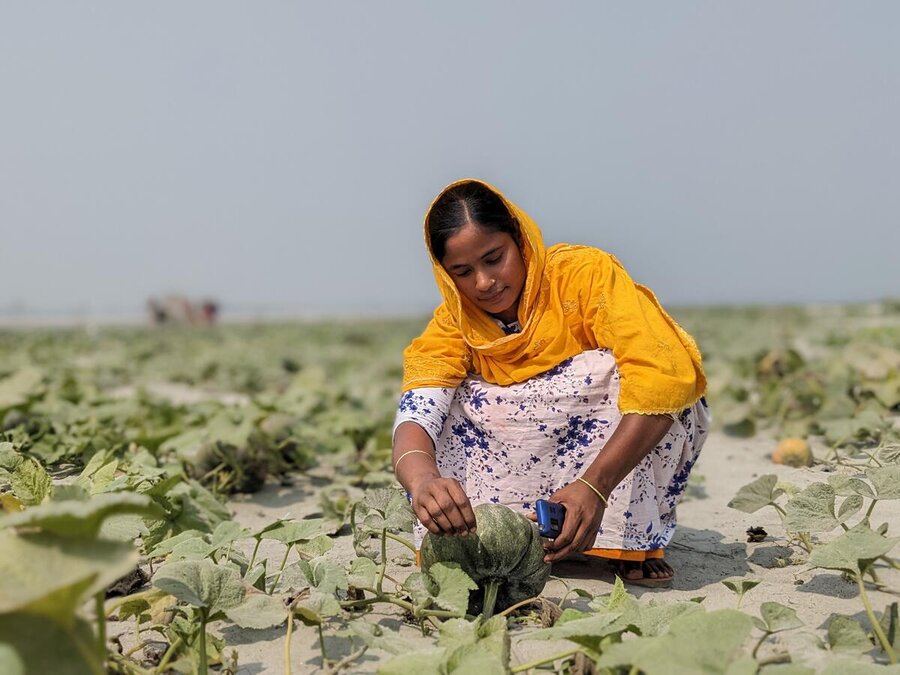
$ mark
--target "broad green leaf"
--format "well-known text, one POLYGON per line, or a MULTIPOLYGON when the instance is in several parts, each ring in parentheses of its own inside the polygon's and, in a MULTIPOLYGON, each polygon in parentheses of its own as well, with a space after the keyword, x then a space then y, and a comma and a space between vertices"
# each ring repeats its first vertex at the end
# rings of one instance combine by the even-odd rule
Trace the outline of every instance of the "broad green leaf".
POLYGON ((827 632, 828 643, 833 651, 856 653, 865 653, 874 647, 860 623, 851 618, 837 614, 832 616, 827 632))
POLYGON ((9 408, 23 406, 35 397, 39 395, 42 388, 43 372, 37 368, 25 367, 0 380, 0 413, 9 408))
POLYGON ((773 474, 767 474, 740 488, 736 496, 728 503, 729 507, 748 513, 753 513, 762 508, 774 503, 782 493, 781 489, 776 489, 777 476, 773 474))
POLYGON ((322 556, 331 550, 334 545, 334 540, 326 534, 322 534, 310 540, 302 540, 293 544, 295 550, 304 557, 313 558, 322 556))
POLYGON ((181 561, 166 564, 157 571, 153 579, 153 585, 174 596, 179 600, 196 607, 207 608, 210 618, 241 603, 245 594, 245 589, 237 572, 230 568, 215 564, 208 560, 200 561, 181 561))
POLYGON ((189 530, 175 535, 162 541, 151 549, 147 555, 152 558, 163 557, 167 556, 173 552, 177 546, 185 542, 197 540, 203 541, 203 533, 196 530, 189 530))
POLYGON ((738 662, 744 656, 740 649, 752 630, 752 622, 750 617, 735 610, 724 609, 708 613, 694 612, 680 617, 673 621, 668 633, 655 637, 641 637, 609 645, 604 650, 597 663, 600 667, 623 666, 639 667, 646 675, 696 675, 696 673, 727 674, 732 663, 738 662))
POLYGON ((578 638, 588 638, 592 640, 623 632, 619 620, 622 614, 618 612, 609 612, 602 614, 594 615, 567 621, 559 625, 525 634, 522 639, 529 640, 551 640, 566 639, 578 642, 578 638))
POLYGON ((479 668, 478 672, 497 672, 502 674, 507 672, 510 654, 510 638, 505 617, 497 615, 485 622, 479 618, 471 622, 461 619, 450 619, 441 624, 438 644, 447 650, 447 664, 450 671, 473 672, 465 669, 479 668))
POLYGON ((886 538, 875 532, 864 525, 860 524, 843 533, 834 540, 823 546, 814 548, 809 560, 810 566, 858 573, 867 568, 872 561, 890 552, 900 539, 900 537, 886 538))
POLYGON ((276 540, 286 544, 290 544, 300 541, 308 541, 324 534, 325 530, 323 518, 316 519, 283 521, 276 526, 261 533, 262 538, 276 540))
POLYGON ((414 604, 421 609, 436 607, 453 613, 454 616, 464 616, 469 604, 470 591, 477 590, 478 586, 461 568, 458 563, 448 563, 434 564, 428 572, 422 571, 409 575, 403 585, 405 590, 411 594, 414 604))
POLYGON ((349 627, 353 634, 361 638, 369 647, 381 650, 393 655, 406 654, 426 649, 433 648, 432 641, 421 637, 402 636, 394 629, 385 628, 378 624, 359 619, 349 622, 349 627))
POLYGON ((333 594, 338 590, 348 590, 348 579, 346 570, 339 563, 324 557, 320 557, 309 561, 301 560, 285 568, 280 584, 284 588, 291 588, 295 590, 301 590, 308 587, 326 594, 333 594))
POLYGON ((338 601, 333 593, 324 593, 318 590, 312 589, 307 596, 303 597, 295 603, 293 611, 302 621, 308 625, 319 625, 328 617, 339 615, 342 610, 338 601))
POLYGON ((848 497, 844 500, 838 510, 837 518, 840 523, 844 523, 851 518, 861 510, 864 504, 864 498, 860 495, 856 494, 848 497))
POLYGON ((887 500, 900 499, 900 465, 890 465, 886 466, 866 469, 866 475, 875 487, 876 496, 880 500, 887 500))
POLYGON ((117 493, 97 496, 87 501, 75 501, 51 502, 0 518, 0 528, 11 527, 20 527, 39 528, 46 532, 51 532, 74 538, 91 538, 96 536, 105 519, 113 515, 133 514, 154 515, 159 511, 146 496, 127 493, 117 493))
POLYGON ((835 503, 835 494, 833 488, 825 483, 813 483, 789 500, 785 507, 784 529, 790 532, 829 532, 840 525, 834 515, 835 503))
POLYGON ((436 674, 447 672, 443 667, 445 660, 445 649, 432 648, 416 652, 397 655, 377 670, 378 675, 410 675, 414 673, 432 673, 436 674))
POLYGON ((469 599, 469 591, 476 590, 478 586, 457 564, 449 563, 436 563, 429 568, 428 573, 438 586, 438 592, 433 598, 434 604, 445 610, 461 616, 465 614, 469 599))
POLYGON ((217 551, 226 547, 236 541, 250 537, 250 533, 238 523, 231 520, 221 522, 217 525, 210 537, 210 544, 213 550, 217 551))
POLYGON ((10 472, 14 471, 17 466, 24 460, 24 456, 17 452, 13 443, 7 442, 0 442, 0 470, 4 470, 10 472))
POLYGON ((137 553, 132 545, 119 542, 70 538, 48 533, 17 535, 7 529, 0 532, 0 613, 20 611, 39 613, 65 621, 88 596, 104 588, 131 570, 137 562, 137 553))
POLYGON ((794 609, 773 601, 762 602, 760 607, 761 623, 756 626, 761 630, 768 633, 776 633, 801 627, 805 624, 798 617, 794 609))
POLYGON ((52 489, 52 480, 40 463, 31 458, 25 458, 13 471, 10 480, 10 484, 15 495, 26 505, 36 505, 42 503, 49 495, 52 489))
POLYGON ((58 622, 47 616, 27 613, 0 614, 0 667, 4 675, 12 675, 16 673, 64 675, 101 675, 104 671, 99 661, 94 634, 90 625, 81 618, 74 618, 68 623, 58 622))
POLYGON ((374 588, 378 572, 378 567, 371 559, 356 557, 351 563, 348 578, 348 583, 350 587, 359 588, 374 588))
POLYGON ((265 593, 251 593, 246 595, 242 603, 226 610, 225 614, 230 620, 242 628, 263 629, 279 626, 286 621, 289 611, 281 600, 265 593))
POLYGON ((828 482, 835 491, 835 495, 847 497, 854 495, 859 495, 868 498, 874 498, 875 494, 871 487, 866 483, 858 478, 850 477, 842 475, 832 475, 828 477, 828 482))
POLYGON ((460 675, 472 673, 479 673, 479 675, 507 675, 509 671, 508 660, 504 662, 498 655, 486 647, 482 642, 460 646, 448 652, 446 659, 446 669, 448 673, 459 673, 460 675))

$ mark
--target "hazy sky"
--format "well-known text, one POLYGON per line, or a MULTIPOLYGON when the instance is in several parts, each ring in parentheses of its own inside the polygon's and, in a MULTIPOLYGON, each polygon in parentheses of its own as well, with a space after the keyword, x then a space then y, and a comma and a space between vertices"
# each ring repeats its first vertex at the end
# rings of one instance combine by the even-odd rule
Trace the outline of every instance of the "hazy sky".
POLYGON ((632 274, 669 303, 870 300, 900 293, 900 2, 425 2, 19 2, 0 0, 0 312, 22 305, 33 311, 140 311, 147 296, 171 290, 218 297, 227 308, 340 312, 425 312, 438 301, 420 231, 423 210, 442 185, 462 176, 479 176, 498 185, 540 223, 546 240, 593 244, 617 254, 632 274))

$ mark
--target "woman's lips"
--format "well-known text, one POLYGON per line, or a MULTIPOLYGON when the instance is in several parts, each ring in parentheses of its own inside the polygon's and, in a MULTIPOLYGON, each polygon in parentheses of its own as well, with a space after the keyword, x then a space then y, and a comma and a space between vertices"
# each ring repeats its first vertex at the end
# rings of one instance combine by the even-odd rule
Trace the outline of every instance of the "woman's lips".
POLYGON ((496 293, 481 300, 487 304, 492 304, 499 300, 504 293, 508 289, 505 287, 496 293))

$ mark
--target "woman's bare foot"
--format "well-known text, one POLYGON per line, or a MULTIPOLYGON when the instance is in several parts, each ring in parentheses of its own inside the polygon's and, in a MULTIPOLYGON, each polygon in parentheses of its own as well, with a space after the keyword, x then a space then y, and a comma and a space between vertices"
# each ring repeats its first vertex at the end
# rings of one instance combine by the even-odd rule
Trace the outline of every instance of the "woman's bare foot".
POLYGON ((636 561, 614 561, 615 572, 624 582, 638 585, 653 586, 666 586, 670 585, 674 576, 674 569, 663 559, 651 559, 640 562, 636 561))

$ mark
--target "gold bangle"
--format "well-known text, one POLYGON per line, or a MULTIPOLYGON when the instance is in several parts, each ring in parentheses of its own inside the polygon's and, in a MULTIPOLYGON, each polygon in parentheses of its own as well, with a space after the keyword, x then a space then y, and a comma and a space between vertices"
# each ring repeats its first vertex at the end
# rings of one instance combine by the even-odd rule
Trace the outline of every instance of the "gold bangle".
POLYGON ((598 489, 585 479, 578 477, 576 480, 580 481, 587 486, 597 495, 604 505, 608 507, 608 501, 598 489))
POLYGON ((416 453, 421 453, 427 455, 433 459, 436 459, 431 453, 423 450, 418 449, 414 449, 405 452, 401 454, 394 464, 394 472, 396 473, 397 468, 402 460, 402 459, 411 454, 416 453))

